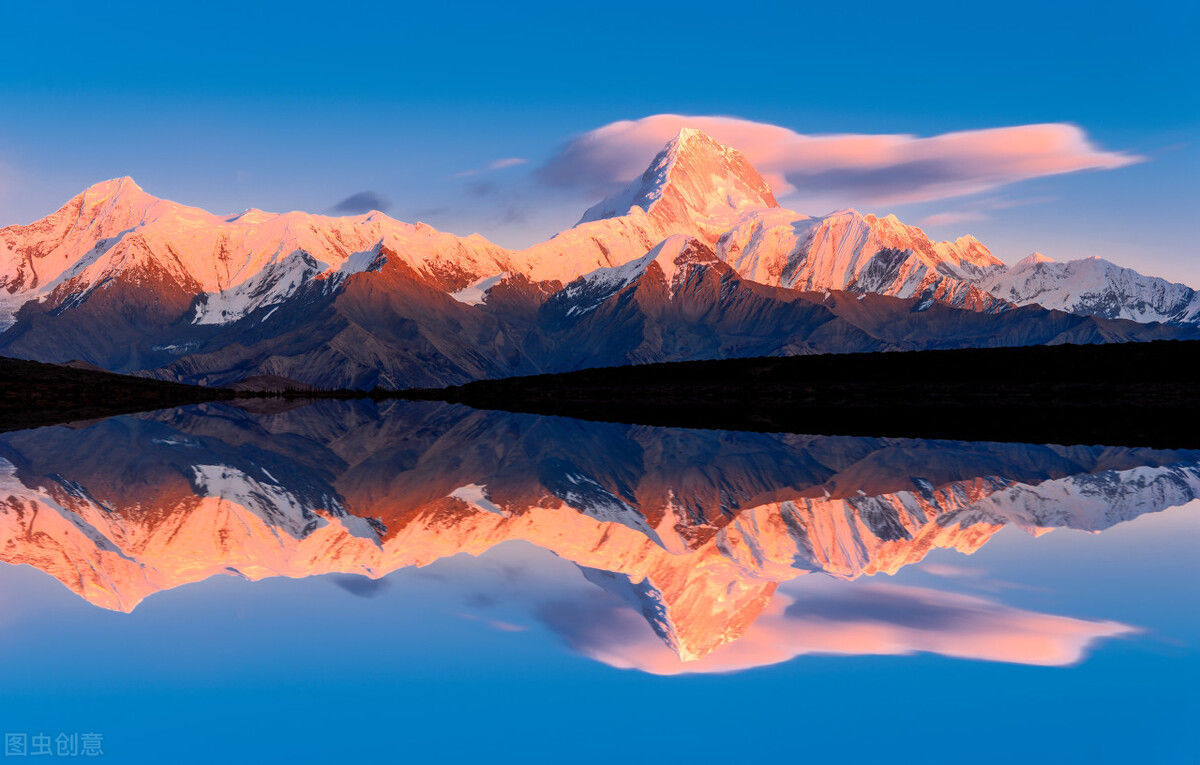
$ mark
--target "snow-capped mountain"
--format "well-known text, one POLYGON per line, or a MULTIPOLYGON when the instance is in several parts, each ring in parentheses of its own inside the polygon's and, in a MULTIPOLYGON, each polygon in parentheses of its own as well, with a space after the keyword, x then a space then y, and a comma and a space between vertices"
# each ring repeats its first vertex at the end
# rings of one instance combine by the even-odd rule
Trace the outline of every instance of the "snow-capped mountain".
POLYGON ((768 185, 739 152, 686 128, 659 153, 645 173, 620 192, 590 208, 576 226, 524 250, 506 250, 476 234, 462 237, 373 213, 351 217, 252 211, 225 217, 153 197, 126 178, 94 185, 40 222, 0 229, 0 353, 46 361, 81 360, 110 369, 210 384, 226 384, 258 376, 282 377, 317 386, 440 385, 487 377, 618 363, 727 356, 1200 337, 1200 301, 1191 290, 1098 261, 1020 264, 1009 270, 973 237, 938 243, 900 220, 847 210, 815 218, 780 208, 768 185), (1131 322, 1169 322, 1167 328, 1131 322))
POLYGON ((904 299, 876 294, 839 291, 815 292, 774 287, 743 278, 706 243, 695 237, 671 236, 645 256, 618 267, 599 269, 574 281, 548 297, 539 310, 535 331, 526 342, 542 367, 564 370, 654 362, 803 354, 1010 345, 1107 342, 1120 338, 1193 336, 1161 327, 1099 319, 1028 307, 989 313, 954 307, 929 296, 904 299))
POLYGON ((507 252, 477 235, 463 238, 441 233, 423 224, 407 225, 376 212, 344 219, 296 212, 275 215, 252 209, 228 218, 153 197, 125 177, 91 186, 50 216, 32 225, 0 228, 0 283, 10 305, 21 299, 40 299, 55 307, 83 303, 92 290, 119 280, 144 281, 153 275, 201 297, 189 318, 195 324, 228 323, 292 297, 302 283, 317 279, 339 280, 371 267, 383 246, 400 256, 409 267, 446 289, 459 289, 480 276, 505 269, 507 252))
POLYGON ((685 128, 656 156, 642 176, 623 190, 588 209, 578 223, 584 223, 626 215, 634 208, 639 208, 666 229, 682 230, 689 226, 697 226, 718 232, 727 229, 742 212, 780 207, 767 183, 738 151, 720 144, 700 131, 685 128))
POLYGON ((583 315, 645 276, 651 270, 668 288, 668 296, 675 294, 688 274, 691 266, 718 262, 715 254, 694 238, 679 234, 669 237, 654 247, 645 255, 618 266, 599 268, 569 283, 552 297, 552 303, 564 304, 566 316, 583 315))
POLYGON ((587 210, 576 226, 521 252, 518 257, 524 263, 525 273, 537 280, 554 280, 567 283, 598 268, 612 268, 639 258, 671 235, 694 236, 711 244, 744 213, 758 209, 779 207, 766 182, 738 151, 724 146, 697 130, 684 129, 656 156, 644 174, 621 191, 587 210))
POLYGON ((748 213, 718 240, 718 254, 745 278, 762 283, 802 290, 840 290, 875 293, 900 297, 931 296, 947 304, 983 311, 1000 311, 1009 305, 979 288, 978 282, 1004 269, 1004 265, 973 237, 963 237, 953 242, 933 242, 917 227, 902 224, 893 214, 883 218, 846 210, 815 218, 780 209, 748 213))
POLYGON ((738 151, 725 147, 699 131, 685 129, 658 154, 644 174, 624 189, 586 211, 578 226, 531 250, 539 277, 571 281, 571 270, 555 271, 542 264, 548 250, 559 249, 558 257, 569 260, 564 253, 586 248, 592 236, 604 243, 603 250, 621 254, 596 266, 610 267, 629 262, 650 249, 641 245, 646 241, 660 242, 667 235, 689 235, 715 246, 716 254, 746 279, 773 286, 812 291, 845 290, 908 297, 930 295, 947 303, 977 310, 1002 310, 1007 304, 978 288, 975 283, 1005 266, 972 236, 952 242, 932 242, 919 228, 902 224, 895 216, 880 218, 847 210, 816 218, 780 208, 766 182, 738 151), (645 236, 630 248, 626 233, 632 230, 645 236))
POLYGON ((1034 253, 1010 268, 990 275, 980 281, 980 285, 998 298, 1020 305, 1034 304, 1067 312, 1146 322, 1162 322, 1193 325, 1200 322, 1200 293, 1185 285, 1147 276, 1096 257, 1065 262, 1057 262, 1039 253, 1034 253))

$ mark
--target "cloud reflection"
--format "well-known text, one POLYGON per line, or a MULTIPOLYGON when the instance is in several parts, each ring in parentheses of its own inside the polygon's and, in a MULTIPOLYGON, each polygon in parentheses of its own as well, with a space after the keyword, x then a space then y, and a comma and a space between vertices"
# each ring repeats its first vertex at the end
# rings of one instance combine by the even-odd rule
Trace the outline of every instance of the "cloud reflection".
POLYGON ((543 609, 538 615, 545 625, 564 638, 574 650, 611 666, 662 675, 731 672, 781 663, 803 655, 899 655, 929 653, 958 658, 1043 666, 1065 666, 1080 662, 1099 640, 1136 633, 1136 628, 1113 621, 1093 621, 1020 609, 985 598, 925 588, 873 582, 826 582, 781 590, 743 636, 695 660, 685 661, 665 646, 637 612, 601 595, 588 605, 578 600, 543 609))

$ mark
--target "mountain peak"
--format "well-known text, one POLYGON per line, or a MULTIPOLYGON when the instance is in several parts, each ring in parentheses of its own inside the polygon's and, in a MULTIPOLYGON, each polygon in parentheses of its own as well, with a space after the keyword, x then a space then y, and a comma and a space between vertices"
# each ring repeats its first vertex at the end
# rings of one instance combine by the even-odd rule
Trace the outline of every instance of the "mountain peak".
MULTIPOLYGON (((53 213, 25 228, 34 236, 54 239, 67 236, 68 232, 76 232, 72 236, 80 239, 77 243, 90 250, 96 239, 111 236, 141 223, 152 209, 170 204, 148 194, 130 177, 126 176, 95 183, 72 197, 53 213)), ((45 251, 42 244, 35 248, 40 252, 45 251)), ((43 265, 42 274, 47 273, 43 265)))
POLYGON ((95 199, 133 193, 145 194, 144 190, 129 176, 124 176, 95 183, 86 189, 82 193, 85 198, 91 198, 95 199))
POLYGON ((622 216, 637 206, 666 228, 685 230, 705 227, 711 222, 731 222, 735 215, 747 210, 779 207, 770 187, 739 151, 718 142, 700 130, 685 127, 658 153, 645 172, 622 191, 602 201, 585 212, 580 223, 622 216))
POLYGON ((1052 258, 1035 251, 1023 259, 1013 266, 1013 271, 1019 271, 1033 268, 1040 264, 1055 262, 1052 258))
POLYGON ((79 207, 84 216, 94 221, 103 217, 109 217, 115 214, 123 218, 121 211, 131 214, 143 213, 161 200, 147 193, 130 177, 124 176, 93 184, 75 198, 79 203, 79 207))

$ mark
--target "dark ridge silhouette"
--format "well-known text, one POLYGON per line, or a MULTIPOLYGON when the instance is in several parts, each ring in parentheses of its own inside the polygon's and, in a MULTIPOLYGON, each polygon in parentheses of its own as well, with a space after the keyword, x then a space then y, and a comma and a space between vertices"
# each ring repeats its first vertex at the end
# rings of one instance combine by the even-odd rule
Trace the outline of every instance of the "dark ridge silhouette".
POLYGON ((92 419, 138 411, 233 398, 237 394, 230 389, 208 388, 117 374, 90 368, 85 364, 71 363, 60 365, 0 357, 0 432, 73 421, 92 419))
MULTIPOLYGON (((441 400, 480 408, 647 425, 766 432, 1184 448, 1200 447, 1200 382, 1192 373, 1200 359, 1200 340, 817 355, 665 363, 599 368, 565 373, 483 380, 458 386, 402 390, 314 390, 298 385, 248 390, 203 387, 0 357, 0 430, 10 430, 215 400, 252 399, 388 399, 441 400)), ((285 377, 268 381, 287 385, 285 377)))
POLYGON ((406 397, 443 400, 483 408, 652 425, 800 433, 1016 441, 1036 443, 1134 445, 1183 447, 1200 446, 1200 382, 1193 373, 1200 361, 1200 341, 1162 341, 1158 342, 768 357, 611 367, 556 374, 479 381, 447 388, 406 391, 406 397))

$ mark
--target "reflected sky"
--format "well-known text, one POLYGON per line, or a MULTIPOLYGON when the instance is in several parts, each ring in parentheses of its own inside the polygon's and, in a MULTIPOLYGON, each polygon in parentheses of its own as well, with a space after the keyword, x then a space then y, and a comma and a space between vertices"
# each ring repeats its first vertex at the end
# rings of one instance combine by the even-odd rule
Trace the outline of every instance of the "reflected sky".
POLYGON ((105 730, 109 750, 134 761, 207 761, 234 745, 233 755, 300 762, 343 755, 360 761, 394 761, 397 735, 412 756, 607 760, 633 745, 649 747, 631 761, 661 759, 660 745, 696 761, 801 753, 873 761, 860 731, 894 740, 939 732, 937 748, 889 749, 887 760, 951 761, 970 745, 980 761, 1002 761, 1020 750, 998 727, 1020 727, 1048 761, 1102 760, 1195 761, 1181 727, 1197 713, 1196 588, 1200 452, 692 431, 479 411, 438 403, 256 402, 252 408, 208 405, 0 435, 0 562, 0 586, 0 729, 22 731, 105 730))

